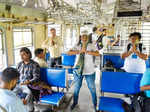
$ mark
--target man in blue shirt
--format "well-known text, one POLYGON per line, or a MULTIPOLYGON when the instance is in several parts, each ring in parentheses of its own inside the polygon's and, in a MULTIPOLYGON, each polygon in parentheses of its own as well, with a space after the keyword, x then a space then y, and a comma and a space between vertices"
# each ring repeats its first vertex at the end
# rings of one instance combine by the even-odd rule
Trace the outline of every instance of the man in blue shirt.
POLYGON ((0 75, 0 107, 2 107, 3 109, 0 108, 0 112, 3 112, 4 109, 6 112, 27 112, 27 111, 24 105, 23 104, 22 100, 16 96, 15 92, 14 94, 12 90, 15 88, 17 81, 19 77, 19 73, 16 69, 12 68, 8 67, 10 68, 6 68, 0 75))
POLYGON ((150 112, 150 68, 148 68, 143 75, 142 79, 141 80, 140 87, 141 91, 144 91, 146 97, 144 101, 143 110, 143 112, 150 112))

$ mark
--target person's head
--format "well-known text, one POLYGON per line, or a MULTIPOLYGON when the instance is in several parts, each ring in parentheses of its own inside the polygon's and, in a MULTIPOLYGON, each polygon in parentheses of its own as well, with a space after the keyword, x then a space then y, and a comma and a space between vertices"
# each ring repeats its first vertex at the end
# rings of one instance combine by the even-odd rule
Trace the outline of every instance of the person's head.
POLYGON ((29 61, 32 57, 31 51, 26 47, 22 47, 20 51, 20 54, 22 61, 29 61))
POLYGON ((141 39, 141 33, 137 32, 133 32, 135 33, 131 33, 129 37, 129 38, 131 42, 131 43, 135 44, 139 43, 139 42, 141 39))
POLYGON ((105 28, 104 30, 103 28, 102 32, 105 37, 107 33, 105 28))
POLYGON ((37 48, 34 53, 35 53, 35 55, 36 57, 44 59, 45 57, 44 50, 41 48, 37 48))
POLYGON ((17 69, 11 67, 7 67, 9 68, 4 69, 0 75, 0 88, 12 90, 15 88, 20 75, 18 71, 17 70, 17 69))
POLYGON ((81 42, 84 43, 88 42, 88 30, 87 32, 86 30, 82 32, 81 37, 81 42))
POLYGON ((52 37, 55 37, 56 35, 56 29, 55 28, 51 28, 50 31, 52 37))
POLYGON ((94 32, 92 33, 96 33, 97 29, 97 27, 93 27, 92 31, 94 32))
POLYGON ((89 42, 88 41, 88 35, 87 34, 83 34, 81 37, 82 44, 83 43, 89 42))
POLYGON ((118 34, 117 37, 117 39, 120 39, 120 34, 118 34))

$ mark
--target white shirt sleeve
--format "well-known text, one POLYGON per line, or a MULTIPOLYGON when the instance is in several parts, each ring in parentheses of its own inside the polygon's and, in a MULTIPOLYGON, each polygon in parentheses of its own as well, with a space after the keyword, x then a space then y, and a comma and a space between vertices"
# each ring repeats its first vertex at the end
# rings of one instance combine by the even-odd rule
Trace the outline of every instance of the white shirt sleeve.
POLYGON ((76 45, 70 50, 80 50, 81 48, 81 46, 80 45, 76 45))

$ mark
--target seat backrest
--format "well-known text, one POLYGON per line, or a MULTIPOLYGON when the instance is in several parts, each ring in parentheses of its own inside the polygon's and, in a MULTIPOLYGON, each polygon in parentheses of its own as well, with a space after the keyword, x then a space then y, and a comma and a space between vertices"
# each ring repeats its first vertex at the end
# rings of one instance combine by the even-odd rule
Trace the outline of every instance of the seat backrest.
POLYGON ((150 56, 147 61, 146 59, 146 68, 150 68, 150 56))
POLYGON ((140 81, 142 77, 142 74, 133 73, 121 72, 102 72, 101 81, 101 91, 104 92, 108 92, 122 94, 135 94, 139 92, 140 92, 140 81))
POLYGON ((62 54, 62 65, 67 66, 74 66, 76 55, 72 55, 62 54))
POLYGON ((45 58, 47 62, 50 58, 50 53, 49 52, 45 54, 45 58))
POLYGON ((103 58, 103 64, 105 64, 107 60, 110 60, 113 64, 115 68, 119 68, 123 67, 124 63, 124 60, 122 59, 121 58, 119 55, 104 55, 103 58))
MULTIPOLYGON (((114 67, 118 69, 124 66, 124 59, 121 58, 120 55, 116 55, 104 54, 103 59, 103 67, 104 65, 105 64, 107 60, 109 60, 113 63, 114 67)), ((148 60, 145 61, 146 65, 146 68, 150 68, 150 58, 149 56, 148 60)))
POLYGON ((58 68, 60 69, 56 68, 58 69, 54 68, 41 68, 41 79, 45 82, 46 82, 50 85, 54 87, 59 87, 66 88, 67 86, 67 82, 66 84, 67 80, 66 73, 66 69, 58 68))

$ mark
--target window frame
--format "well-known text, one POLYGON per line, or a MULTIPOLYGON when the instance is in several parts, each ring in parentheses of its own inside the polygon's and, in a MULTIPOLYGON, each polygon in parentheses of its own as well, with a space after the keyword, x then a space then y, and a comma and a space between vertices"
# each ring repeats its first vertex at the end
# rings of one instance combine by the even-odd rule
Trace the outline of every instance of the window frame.
POLYGON ((4 68, 8 66, 8 53, 6 41, 6 32, 4 28, 0 26, 0 30, 2 31, 1 35, 2 34, 1 40, 2 38, 2 50, 1 48, 2 52, 2 56, 3 54, 5 58, 4 59, 4 65, 5 63, 4 68))
MULTIPOLYGON (((34 54, 35 43, 34 45, 35 42, 34 33, 33 27, 13 27, 12 30, 12 35, 13 39, 12 37, 13 43, 12 42, 13 48, 13 64, 16 65, 18 64, 15 62, 15 50, 18 50, 22 48, 23 47, 31 47, 32 49, 31 53, 34 54), (30 44, 33 46, 24 46, 15 48, 14 41, 14 29, 23 29, 21 30, 26 29, 31 29, 32 37, 31 36, 32 40, 31 38, 32 43, 30 44)), ((19 30, 19 32, 20 32, 20 31, 19 30)), ((33 55, 32 56, 33 58, 33 55)))

